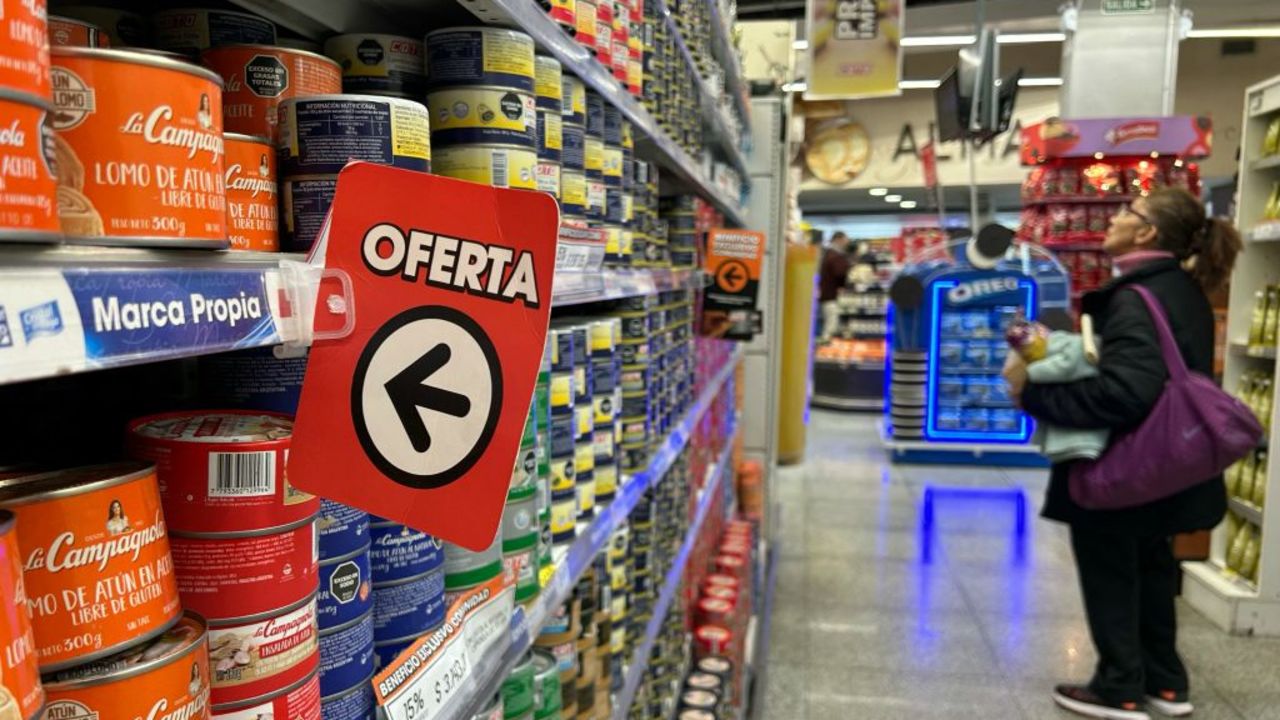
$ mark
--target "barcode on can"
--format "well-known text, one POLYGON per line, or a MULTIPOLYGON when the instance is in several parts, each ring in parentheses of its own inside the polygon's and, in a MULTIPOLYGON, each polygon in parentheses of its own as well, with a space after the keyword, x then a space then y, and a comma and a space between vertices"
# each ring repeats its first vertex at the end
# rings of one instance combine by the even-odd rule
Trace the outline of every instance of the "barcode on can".
POLYGON ((275 495, 276 489, 275 482, 276 472, 275 451, 262 451, 260 452, 215 452, 209 454, 208 493, 209 497, 242 497, 275 495))
POLYGON ((496 187, 507 187, 508 183, 508 159, 505 151, 492 151, 491 158, 491 184, 496 187))

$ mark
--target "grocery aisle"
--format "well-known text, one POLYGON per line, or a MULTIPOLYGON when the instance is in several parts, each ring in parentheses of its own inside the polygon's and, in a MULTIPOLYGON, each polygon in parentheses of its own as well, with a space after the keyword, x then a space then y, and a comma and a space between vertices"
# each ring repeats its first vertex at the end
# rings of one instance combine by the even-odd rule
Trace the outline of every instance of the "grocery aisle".
MULTIPOLYGON (((1055 681, 1087 679, 1095 662, 1079 599, 1065 528, 1035 518, 1047 473, 1035 471, 890 465, 878 444, 874 417, 813 410, 805 464, 782 470, 775 486, 783 508, 779 531, 782 542, 764 718, 771 720, 896 720, 900 718, 1048 719, 1073 717, 1054 708, 1048 693, 1055 681), (1020 554, 1012 501, 988 496, 954 496, 937 499, 933 562, 922 563, 923 536, 918 512, 926 486, 1018 486, 1027 490, 1029 523, 1020 554)), ((1191 669, 1196 717, 1211 720, 1265 720, 1280 717, 1280 690, 1274 681, 1280 662, 1280 639, 1230 638, 1182 605, 1182 653, 1191 669)))

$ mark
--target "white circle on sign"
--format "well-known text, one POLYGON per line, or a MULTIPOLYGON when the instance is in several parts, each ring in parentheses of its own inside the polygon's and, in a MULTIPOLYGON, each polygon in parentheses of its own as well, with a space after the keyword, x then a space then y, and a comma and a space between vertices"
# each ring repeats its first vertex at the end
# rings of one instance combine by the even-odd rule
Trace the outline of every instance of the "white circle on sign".
POLYGON ((428 306, 409 309, 388 321, 372 335, 357 363, 352 386, 352 420, 364 451, 380 471, 397 482, 416 488, 438 488, 459 478, 482 456, 495 429, 501 405, 502 377, 496 350, 480 325, 456 309, 440 306, 428 306))

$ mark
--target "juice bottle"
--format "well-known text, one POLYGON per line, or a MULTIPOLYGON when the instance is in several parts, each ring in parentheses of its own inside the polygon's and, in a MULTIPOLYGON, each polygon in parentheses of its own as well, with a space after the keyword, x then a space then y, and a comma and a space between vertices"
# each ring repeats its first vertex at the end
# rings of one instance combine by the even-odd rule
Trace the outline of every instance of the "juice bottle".
POLYGON ((1261 345, 1265 333, 1267 308, 1267 294, 1262 290, 1255 291, 1248 342, 1250 346, 1261 345))
POLYGON ((1252 581, 1256 581, 1260 547, 1260 541, 1259 534, 1251 524, 1246 524, 1247 537, 1242 552, 1239 571, 1240 575, 1252 581))
POLYGON ((1265 315, 1262 343, 1268 347, 1274 348, 1277 343, 1277 326, 1280 321, 1280 289, 1273 285, 1268 287, 1266 292, 1267 302, 1267 307, 1265 315))

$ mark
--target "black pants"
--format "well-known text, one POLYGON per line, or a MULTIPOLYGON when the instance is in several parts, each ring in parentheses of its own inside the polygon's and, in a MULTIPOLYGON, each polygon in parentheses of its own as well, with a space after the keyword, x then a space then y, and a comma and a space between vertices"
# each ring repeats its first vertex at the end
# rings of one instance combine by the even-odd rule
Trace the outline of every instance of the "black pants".
POLYGON ((1090 688, 1102 698, 1115 702, 1141 701, 1144 694, 1165 690, 1185 691, 1189 688, 1186 670, 1176 650, 1176 598, 1179 566, 1173 556, 1170 537, 1140 538, 1097 532, 1072 526, 1071 538, 1088 622, 1099 660, 1090 688))

